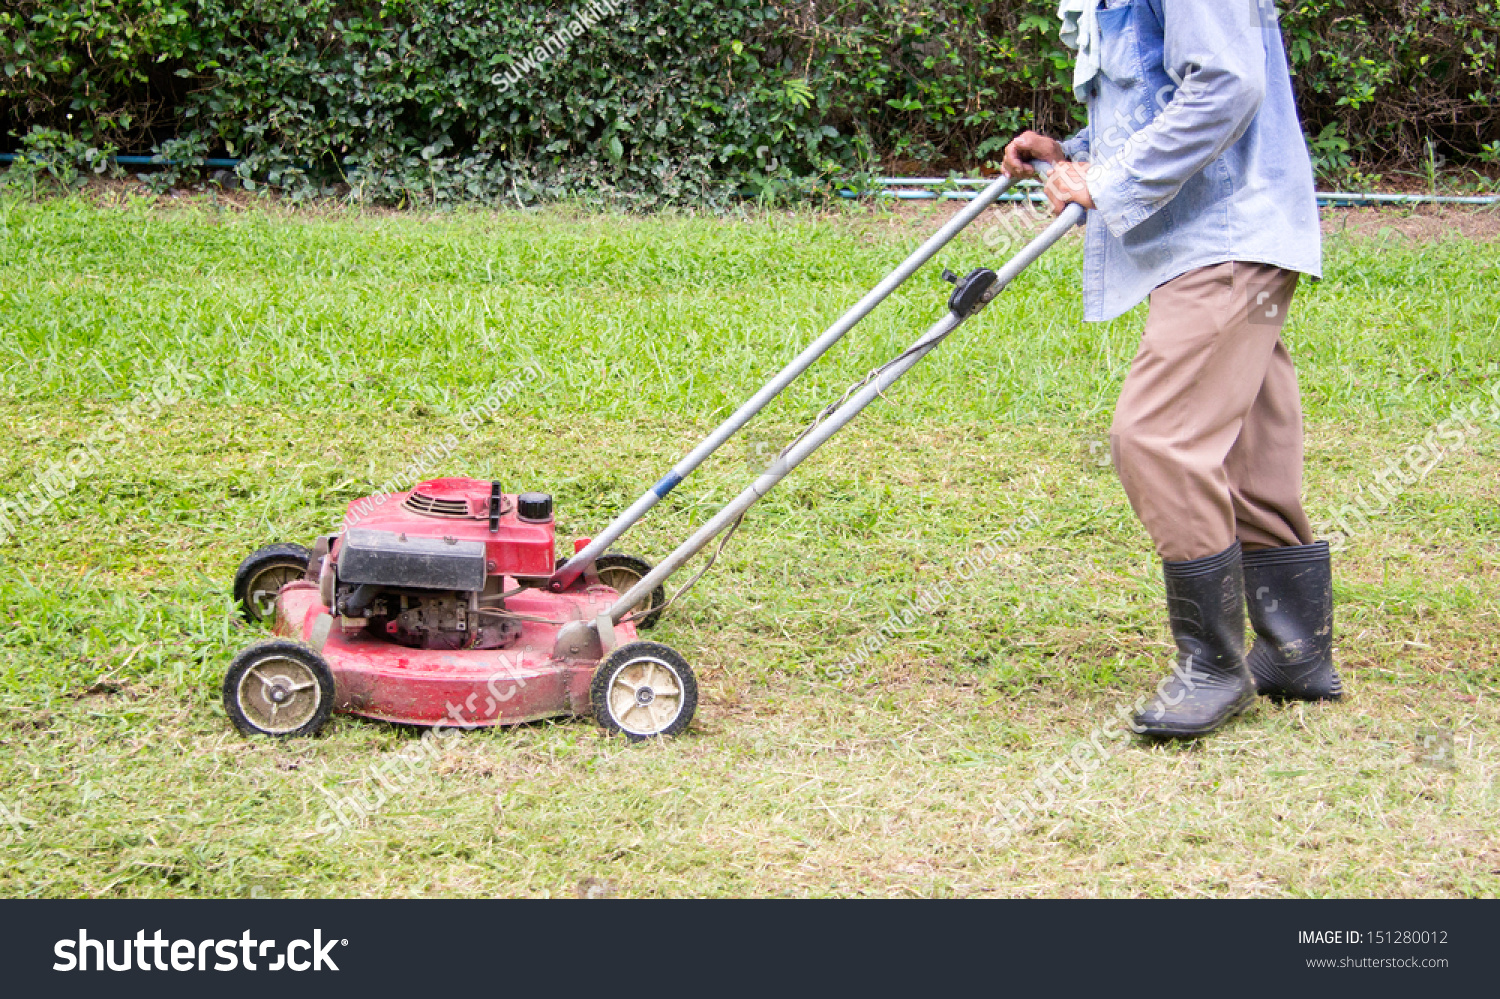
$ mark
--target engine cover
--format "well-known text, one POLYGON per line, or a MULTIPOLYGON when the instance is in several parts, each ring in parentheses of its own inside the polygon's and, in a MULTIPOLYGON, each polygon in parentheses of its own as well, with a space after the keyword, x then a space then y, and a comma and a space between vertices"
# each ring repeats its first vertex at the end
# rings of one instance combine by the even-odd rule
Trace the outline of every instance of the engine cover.
POLYGON ((355 528, 346 532, 340 542, 337 565, 339 582, 352 585, 371 584, 385 586, 468 592, 483 590, 486 576, 486 548, 483 542, 355 528))
POLYGON ((441 540, 449 537, 461 542, 479 542, 485 546, 487 575, 536 580, 552 576, 555 566, 555 523, 550 516, 535 520, 531 502, 524 511, 517 495, 501 492, 495 482, 451 477, 422 481, 408 492, 372 495, 350 502, 344 521, 345 534, 362 530, 441 540))

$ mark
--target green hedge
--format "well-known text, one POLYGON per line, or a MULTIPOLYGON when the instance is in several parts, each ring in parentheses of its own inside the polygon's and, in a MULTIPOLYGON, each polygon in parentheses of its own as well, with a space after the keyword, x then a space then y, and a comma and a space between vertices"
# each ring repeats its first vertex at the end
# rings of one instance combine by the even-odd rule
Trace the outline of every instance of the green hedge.
MULTIPOLYGON (((1070 57, 1057 43, 1056 1, 866 0, 797 3, 778 0, 663 3, 617 0, 547 4, 509 0, 397 0, 345 3, 316 0, 10 0, 0 14, 0 125, 15 150, 30 136, 33 165, 65 158, 102 168, 107 152, 159 152, 190 167, 206 156, 239 157, 244 178, 304 196, 346 182, 358 196, 382 202, 520 201, 572 196, 637 203, 717 202, 733 190, 804 191, 880 169, 967 170, 997 158, 1002 142, 1024 126, 1062 133, 1082 114, 1069 95, 1070 57)), ((1500 112, 1494 83, 1500 12, 1495 2, 1306 0, 1282 19, 1313 148, 1325 172, 1413 166, 1440 156, 1459 163, 1493 160, 1500 148, 1500 112)))

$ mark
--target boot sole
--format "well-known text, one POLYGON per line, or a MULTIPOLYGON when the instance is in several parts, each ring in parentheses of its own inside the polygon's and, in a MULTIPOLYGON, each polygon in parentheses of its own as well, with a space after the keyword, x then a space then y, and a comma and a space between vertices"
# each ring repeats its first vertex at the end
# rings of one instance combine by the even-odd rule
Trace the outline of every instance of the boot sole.
POLYGON ((1345 697, 1345 693, 1311 695, 1281 690, 1257 690, 1258 694, 1278 703, 1294 701, 1311 702, 1335 702, 1342 701, 1345 697))
POLYGON ((1136 734, 1152 740, 1183 739, 1193 739, 1205 736, 1217 731, 1233 719, 1247 710, 1255 701, 1256 693, 1252 688, 1222 717, 1211 724, 1192 727, 1144 724, 1136 734))

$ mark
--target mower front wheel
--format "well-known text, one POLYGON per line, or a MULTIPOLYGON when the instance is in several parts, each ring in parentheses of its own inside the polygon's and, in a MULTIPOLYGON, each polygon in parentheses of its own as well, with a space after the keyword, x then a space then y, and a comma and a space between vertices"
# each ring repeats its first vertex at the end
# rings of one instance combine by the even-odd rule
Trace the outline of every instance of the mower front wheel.
POLYGON ((259 549, 247 556, 241 563, 234 577, 233 595, 245 620, 253 625, 273 616, 276 596, 283 585, 305 577, 312 554, 305 546, 293 543, 277 543, 259 549))
POLYGON ((335 699, 335 681, 328 663, 318 652, 301 643, 283 639, 274 639, 254 644, 241 652, 232 662, 223 682, 222 691, 225 710, 237 729, 245 735, 262 735, 285 738, 314 735, 331 715, 335 699))
POLYGON ((676 735, 688 727, 697 708, 698 692, 695 675, 685 659, 673 649, 660 643, 639 641, 621 646, 604 659, 597 668, 591 684, 591 705, 597 722, 609 732, 623 734, 632 741, 676 735))

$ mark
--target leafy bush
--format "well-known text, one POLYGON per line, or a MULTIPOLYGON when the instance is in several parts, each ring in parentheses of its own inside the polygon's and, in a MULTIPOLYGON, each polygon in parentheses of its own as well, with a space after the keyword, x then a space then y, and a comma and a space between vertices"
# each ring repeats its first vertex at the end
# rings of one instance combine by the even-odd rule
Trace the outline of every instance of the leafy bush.
POLYGON ((0 122, 8 129, 39 124, 65 129, 86 142, 127 140, 137 142, 157 128, 173 133, 180 123, 186 89, 180 78, 189 77, 203 34, 190 24, 197 5, 193 0, 59 0, 9 0, 0 12, 0 122))
POLYGON ((10 169, 0 176, 0 186, 23 189, 33 197, 49 188, 73 189, 81 185, 89 172, 100 174, 111 169, 110 161, 114 154, 113 147, 96 147, 54 129, 39 127, 32 129, 22 140, 22 150, 17 156, 10 169))
POLYGON ((1500 137, 1500 93, 1495 87, 1500 39, 1500 5, 1493 0, 1455 2, 1440 0, 1302 0, 1281 21, 1298 83, 1300 109, 1309 135, 1337 125, 1336 133, 1352 138, 1354 159, 1373 165, 1419 166, 1426 157, 1429 141, 1449 159, 1473 159, 1485 141, 1500 137))
MULTIPOLYGON (((675 5, 619 0, 573 0, 560 7, 524 0, 12 0, 0 14, 0 126, 14 136, 49 127, 89 146, 155 152, 187 177, 207 154, 238 157, 245 186, 268 184, 300 197, 348 187, 354 197, 387 203, 544 200, 572 196, 640 205, 719 202, 738 190, 767 196, 824 191, 877 170, 971 169, 986 162, 1020 128, 1069 132, 1083 116, 1070 94, 1071 56, 1057 43, 1056 0, 808 0, 693 0, 675 5)), ((1478 162, 1500 137, 1500 112, 1493 86, 1500 21, 1496 2, 1304 0, 1282 18, 1304 117, 1318 163, 1328 172, 1421 166, 1436 154, 1451 162, 1478 162)))

